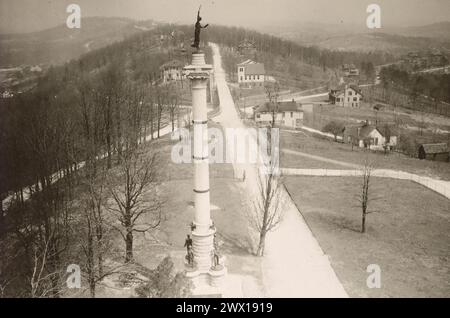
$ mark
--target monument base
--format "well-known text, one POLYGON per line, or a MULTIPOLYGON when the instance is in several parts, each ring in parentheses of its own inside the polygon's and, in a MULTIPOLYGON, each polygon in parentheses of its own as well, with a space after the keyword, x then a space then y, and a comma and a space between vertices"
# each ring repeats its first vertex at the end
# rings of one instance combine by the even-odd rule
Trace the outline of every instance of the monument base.
POLYGON ((192 265, 188 263, 187 259, 185 259, 185 275, 192 280, 194 287, 194 295, 204 295, 217 294, 222 291, 224 277, 226 276, 227 270, 225 266, 225 255, 219 255, 218 264, 217 266, 213 267, 213 261, 214 263, 212 252, 214 249, 214 242, 215 228, 208 228, 210 229, 199 231, 195 230, 191 232, 193 244, 194 261, 192 265))
POLYGON ((192 240, 192 248, 194 256, 194 265, 196 269, 202 272, 206 272, 210 269, 212 265, 213 255, 211 254, 214 249, 214 242, 215 228, 209 228, 201 231, 197 230, 197 229, 191 232, 192 240))
POLYGON ((194 269, 187 264, 185 273, 186 277, 190 279, 193 283, 194 287, 192 293, 194 296, 207 295, 223 295, 224 281, 227 274, 227 269, 225 266, 221 265, 216 266, 216 268, 212 268, 206 272, 204 272, 194 269))

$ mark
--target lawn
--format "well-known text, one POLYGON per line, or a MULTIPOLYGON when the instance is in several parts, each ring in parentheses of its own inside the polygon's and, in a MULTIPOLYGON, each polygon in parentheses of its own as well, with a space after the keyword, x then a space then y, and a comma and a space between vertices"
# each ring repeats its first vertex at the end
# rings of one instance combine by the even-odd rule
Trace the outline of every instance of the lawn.
MULTIPOLYGON (((281 148, 294 150, 318 156, 322 156, 331 159, 354 164, 362 164, 367 156, 377 169, 394 169, 444 180, 450 180, 450 163, 415 159, 402 154, 393 152, 385 155, 383 152, 372 152, 355 147, 352 151, 351 145, 338 143, 328 139, 314 137, 309 133, 302 134, 282 131, 280 136, 281 142, 281 148)), ((301 164, 302 157, 298 157, 299 163, 294 159, 282 160, 282 164, 284 168, 308 168, 301 164)), ((321 168, 331 168, 326 165, 321 168)))
POLYGON ((282 152, 279 157, 281 157, 280 162, 282 168, 286 168, 309 169, 335 169, 340 170, 353 169, 351 168, 332 163, 320 161, 314 159, 287 153, 282 152))
POLYGON ((285 181, 286 186, 323 250, 330 258, 333 268, 350 296, 357 297, 450 297, 450 249, 450 202, 445 198, 414 183, 407 181, 373 178, 370 192, 376 199, 369 204, 369 211, 378 211, 368 215, 366 234, 360 233, 361 213, 356 195, 360 192, 361 178, 287 177, 285 181), (381 269, 381 289, 369 289, 366 284, 367 276, 366 269, 369 264, 378 264, 381 269))

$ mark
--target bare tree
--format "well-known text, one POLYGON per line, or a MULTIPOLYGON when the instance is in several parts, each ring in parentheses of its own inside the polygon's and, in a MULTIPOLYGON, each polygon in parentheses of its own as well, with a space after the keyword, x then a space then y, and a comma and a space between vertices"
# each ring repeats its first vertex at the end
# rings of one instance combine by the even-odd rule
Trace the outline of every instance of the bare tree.
POLYGON ((8 287, 17 277, 17 272, 15 269, 17 258, 20 255, 21 251, 16 245, 10 244, 10 241, 6 240, 6 235, 0 241, 0 255, 2 255, 0 263, 0 298, 8 297, 7 292, 8 287))
POLYGON ((98 174, 88 173, 86 184, 87 190, 84 198, 83 221, 83 228, 85 231, 84 239, 82 245, 85 258, 85 269, 89 286, 91 297, 95 297, 95 290, 98 279, 104 275, 104 254, 108 246, 106 233, 108 229, 104 210, 105 200, 106 169, 102 169, 98 174))
POLYGON ((169 101, 168 106, 172 128, 172 133, 175 129, 175 119, 176 119, 179 107, 179 101, 180 97, 179 95, 179 91, 177 87, 177 84, 170 86, 169 101))
POLYGON ((270 108, 271 106, 272 117, 271 127, 275 127, 276 119, 276 115, 277 117, 279 107, 278 102, 280 88, 278 82, 274 83, 276 84, 271 85, 267 85, 265 86, 266 96, 268 100, 269 106, 270 108))
POLYGON ((146 155, 135 149, 131 151, 127 151, 122 164, 118 169, 118 175, 110 180, 109 189, 115 204, 110 205, 106 208, 115 215, 121 226, 119 227, 113 226, 121 235, 125 243, 126 250, 125 255, 125 262, 131 262, 133 259, 133 233, 138 232, 142 233, 158 227, 161 221, 161 208, 162 204, 157 193, 157 158, 155 154, 146 155), (150 220, 147 222, 139 222, 141 217, 148 214, 150 220))
POLYGON ((167 88, 163 87, 158 87, 156 91, 156 101, 157 110, 156 108, 157 114, 156 112, 157 126, 157 137, 159 140, 160 136, 160 133, 162 117, 163 113, 165 109, 168 96, 168 92, 167 88))
POLYGON ((279 177, 275 171, 275 167, 272 163, 266 167, 267 171, 262 172, 259 168, 258 173, 258 191, 253 202, 253 209, 247 212, 250 225, 258 232, 259 238, 257 252, 257 256, 263 256, 265 248, 265 241, 267 233, 271 231, 281 222, 283 215, 282 183, 279 177))
POLYGON ((52 242, 53 238, 44 239, 42 241, 33 244, 33 252, 31 274, 29 279, 30 287, 30 296, 33 298, 57 297, 62 289, 62 285, 55 284, 55 281, 59 281, 60 277, 62 276, 60 270, 52 265, 52 259, 57 256, 52 248, 52 242))
POLYGON ((84 212, 84 225, 85 231, 84 240, 82 244, 83 253, 85 257, 85 262, 83 272, 87 277, 88 287, 91 298, 95 298, 97 286, 105 277, 119 272, 117 271, 125 265, 120 265, 112 267, 106 267, 103 263, 103 257, 106 251, 109 247, 104 238, 99 242, 97 228, 98 230, 98 221, 95 215, 95 211, 85 207, 84 212))
POLYGON ((358 198, 360 203, 362 214, 361 233, 365 233, 366 229, 366 219, 367 215, 376 211, 369 211, 368 207, 370 202, 374 200, 370 191, 371 173, 372 175, 373 166, 367 157, 364 162, 364 166, 362 168, 362 174, 363 178, 362 179, 361 192, 358 198))

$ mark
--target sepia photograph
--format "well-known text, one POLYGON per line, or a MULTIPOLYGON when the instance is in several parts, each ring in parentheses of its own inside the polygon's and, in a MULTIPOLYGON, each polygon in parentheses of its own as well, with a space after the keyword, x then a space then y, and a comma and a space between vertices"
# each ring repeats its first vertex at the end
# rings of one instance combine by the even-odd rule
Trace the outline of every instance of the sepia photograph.
POLYGON ((0 0, 0 307, 3 299, 65 298, 172 299, 160 308, 173 313, 281 313, 284 299, 341 298, 450 298, 450 0, 0 0))

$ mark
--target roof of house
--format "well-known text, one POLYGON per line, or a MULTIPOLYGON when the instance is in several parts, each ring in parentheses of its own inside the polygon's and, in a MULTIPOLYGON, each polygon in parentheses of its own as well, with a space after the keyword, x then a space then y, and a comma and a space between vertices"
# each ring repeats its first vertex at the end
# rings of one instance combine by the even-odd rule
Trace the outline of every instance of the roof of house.
POLYGON ((178 60, 172 60, 168 62, 163 64, 160 68, 160 69, 177 68, 184 67, 185 64, 178 60))
POLYGON ((236 65, 239 66, 244 66, 250 64, 256 64, 256 62, 252 61, 254 60, 248 59, 236 65))
POLYGON ((367 124, 361 124, 359 125, 349 125, 345 126, 344 131, 346 131, 346 134, 350 135, 356 138, 363 139, 368 137, 373 131, 373 130, 377 130, 380 135, 384 137, 388 134, 391 136, 395 136, 397 135, 396 130, 392 127, 388 127, 389 131, 387 133, 386 130, 382 127, 378 127, 373 125, 367 124))
POLYGON ((424 152, 428 154, 434 154, 445 153, 449 152, 448 145, 445 143, 437 143, 433 144, 423 144, 422 143, 421 148, 423 148, 424 152))
POLYGON ((257 63, 253 64, 249 64, 245 66, 245 74, 248 75, 264 75, 265 73, 265 71, 264 64, 260 63, 257 63))
POLYGON ((368 137, 372 131, 376 129, 376 127, 371 125, 351 125, 345 127, 344 130, 347 134, 352 136, 356 138, 363 139, 368 137))
POLYGON ((250 59, 249 59, 239 64, 236 65, 239 67, 244 67, 245 69, 245 74, 248 75, 264 75, 265 73, 265 71, 264 64, 260 63, 258 63, 250 59))
MULTIPOLYGON (((301 111, 300 110, 300 105, 294 101, 290 101, 286 102, 278 102, 278 112, 301 111)), ((270 112, 274 110, 274 103, 271 103, 267 102, 262 105, 258 106, 255 110, 256 113, 261 112, 270 112)))
POLYGON ((363 138, 367 138, 374 130, 376 130, 382 135, 383 135, 377 127, 370 125, 366 125, 362 127, 361 128, 360 134, 363 138))
POLYGON ((331 92, 334 93, 339 93, 345 89, 346 87, 350 88, 361 95, 362 95, 361 89, 356 85, 341 84, 334 88, 331 88, 331 92))

